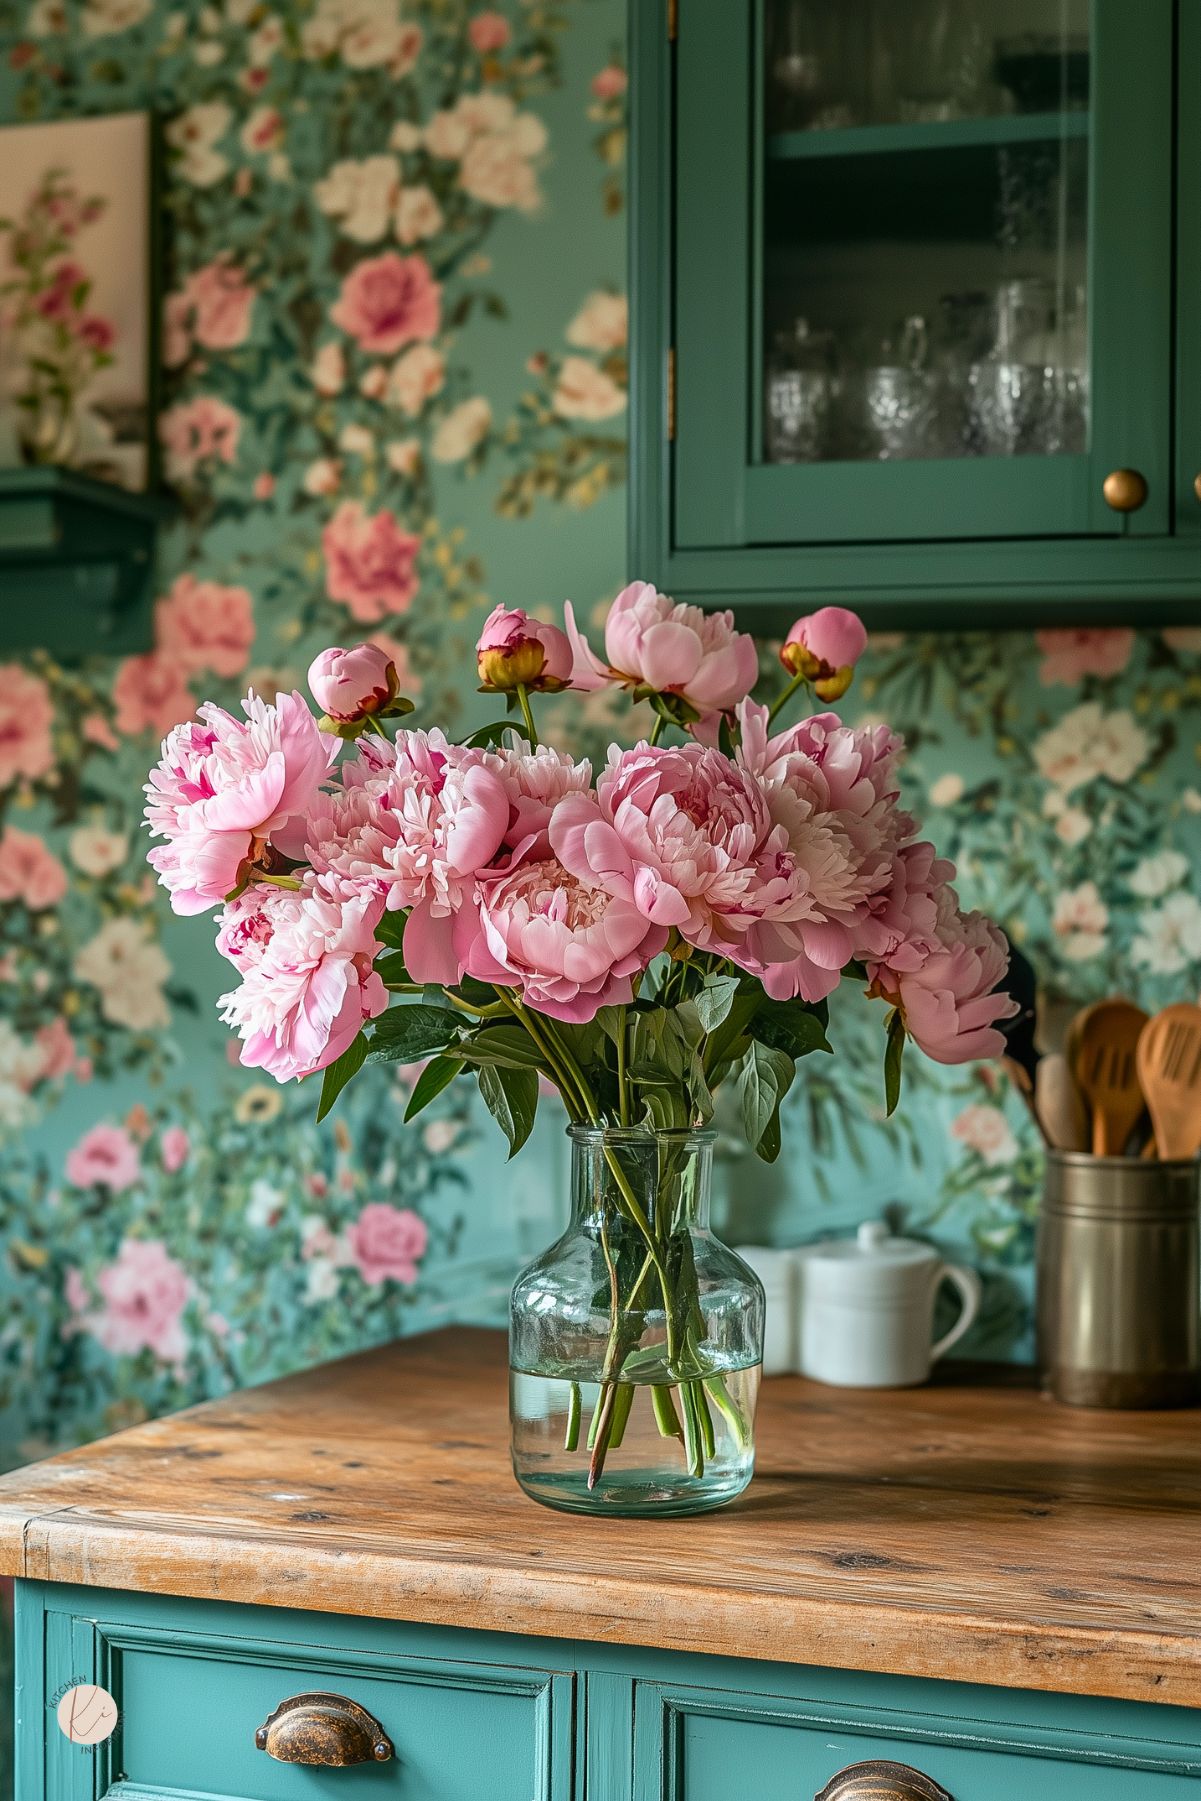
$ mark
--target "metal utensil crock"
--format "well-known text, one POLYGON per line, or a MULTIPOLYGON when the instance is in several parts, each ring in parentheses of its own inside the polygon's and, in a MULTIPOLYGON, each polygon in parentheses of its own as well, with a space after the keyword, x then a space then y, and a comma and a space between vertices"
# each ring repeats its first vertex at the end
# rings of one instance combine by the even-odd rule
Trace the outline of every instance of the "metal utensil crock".
POLYGON ((1051 1151, 1048 1155, 1037 1255, 1037 1331, 1039 1364, 1054 1398, 1073 1405, 1130 1408, 1182 1406, 1201 1399, 1201 1164, 1197 1160, 1155 1161, 1051 1151))

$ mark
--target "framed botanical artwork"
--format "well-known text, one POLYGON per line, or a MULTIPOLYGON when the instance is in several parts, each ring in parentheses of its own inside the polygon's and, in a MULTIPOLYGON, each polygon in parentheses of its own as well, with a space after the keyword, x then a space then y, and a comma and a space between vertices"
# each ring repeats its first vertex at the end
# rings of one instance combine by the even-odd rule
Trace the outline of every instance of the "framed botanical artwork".
POLYGON ((0 128, 0 468, 32 463, 72 468, 138 492, 149 487, 154 471, 154 345, 156 319, 151 114, 142 112, 0 128))

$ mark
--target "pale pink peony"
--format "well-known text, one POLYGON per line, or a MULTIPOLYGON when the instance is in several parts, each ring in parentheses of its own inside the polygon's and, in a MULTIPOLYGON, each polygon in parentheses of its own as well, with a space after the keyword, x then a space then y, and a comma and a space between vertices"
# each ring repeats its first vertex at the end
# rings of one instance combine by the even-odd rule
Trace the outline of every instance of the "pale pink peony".
POLYGON ((389 994, 371 965, 378 949, 373 932, 383 911, 383 899, 365 894, 348 894, 323 885, 320 877, 307 876, 301 891, 272 889, 258 897, 258 905, 269 926, 269 935, 244 970, 240 987, 220 997, 221 1018, 236 1029, 243 1041, 241 1063, 265 1069, 279 1081, 302 1078, 332 1063, 348 1048, 364 1024, 387 1008, 389 994))
POLYGON ((629 1004, 633 998, 632 977, 646 969, 667 943, 668 927, 651 923, 634 903, 593 882, 579 881, 554 857, 519 863, 511 872, 482 877, 477 884, 478 916, 466 908, 455 919, 455 942, 466 971, 481 980, 520 988, 525 1002, 536 1011, 567 1022, 587 1023, 601 1006, 629 1004))
POLYGON ((468 35, 473 48, 482 55, 502 50, 509 42, 512 36, 510 23, 504 15, 496 11, 484 11, 475 15, 468 23, 468 35))
POLYGON ((57 905, 67 892, 68 880, 65 868, 39 835, 24 832, 7 824, 0 835, 0 902, 19 902, 31 911, 40 911, 57 905))
POLYGON ((531 690, 557 691, 570 686, 572 677, 572 649, 565 633, 556 626, 535 620, 521 609, 506 609, 498 604, 486 621, 477 644, 477 665, 480 682, 486 688, 501 692, 513 692, 519 685, 531 690))
POLYGON ((1110 677, 1121 673, 1128 665, 1134 646, 1134 631, 1126 629, 1070 628, 1038 631, 1035 635, 1037 646, 1042 655, 1038 678, 1044 686, 1055 685, 1076 686, 1087 676, 1110 677))
POLYGON ((954 875, 954 864, 938 857, 932 844, 921 840, 900 848, 892 863, 888 882, 871 896, 854 925, 855 956, 864 962, 885 966, 894 973, 917 971, 937 947, 941 897, 954 875))
POLYGON ((419 1215, 410 1209, 399 1209, 389 1203, 371 1202, 366 1204, 347 1233, 347 1249, 363 1281, 374 1286, 390 1279, 409 1286, 416 1281, 420 1262, 428 1246, 428 1228, 419 1215))
POLYGON ((329 314, 334 324, 356 340, 365 353, 391 356, 409 341, 434 339, 441 323, 441 291, 424 257, 418 254, 405 257, 391 251, 357 263, 343 282, 339 298, 329 314))
POLYGON ((118 669, 113 688, 116 727, 119 732, 132 736, 150 732, 161 738, 194 712, 195 702, 182 671, 172 656, 158 650, 124 659, 118 669))
POLYGON ((241 415, 226 402, 212 395, 201 395, 192 400, 179 403, 160 414, 159 431, 165 454, 167 475, 172 479, 189 480, 203 462, 214 461, 230 465, 235 461, 241 426, 241 415))
POLYGON ((748 694, 758 674, 757 654, 751 636, 734 631, 732 612, 706 614, 700 608, 673 602, 647 582, 634 582, 616 597, 605 623, 606 664, 599 661, 577 629, 570 604, 565 609, 574 658, 573 687, 594 691, 612 682, 678 697, 702 716, 732 708, 748 694))
POLYGON ((866 648, 867 634, 860 618, 847 608, 828 606, 796 621, 790 630, 780 653, 781 661, 792 676, 802 675, 811 683, 817 696, 826 701, 837 699, 849 688, 855 666, 866 648))
POLYGON ((86 1326, 103 1347, 115 1355, 133 1355, 148 1349, 162 1363, 178 1363, 188 1348, 181 1319, 191 1295, 191 1285, 183 1267, 172 1257, 160 1240, 124 1239, 116 1259, 100 1271, 95 1282, 102 1298, 101 1309, 86 1318, 86 1326))
POLYGON ((189 277, 183 290, 192 312, 192 331, 197 343, 209 350, 229 350, 242 345, 248 338, 256 291, 243 272, 225 256, 214 259, 189 277))
POLYGON ((158 648, 187 673, 209 672, 226 678, 239 674, 246 666, 255 635, 252 598, 246 588, 202 580, 187 572, 178 576, 165 597, 158 602, 155 615, 155 635, 158 648))
POLYGON ((55 712, 46 682, 14 663, 0 664, 0 787, 8 787, 20 776, 35 780, 49 772, 55 761, 51 735, 55 712))
POLYGON ((390 657, 373 643, 363 643, 348 649, 332 647, 320 653, 310 666, 308 674, 309 688, 322 712, 336 722, 353 723, 377 712, 399 693, 397 673, 390 657))
POLYGON ((587 794, 591 787, 590 763, 574 761, 570 756, 545 743, 532 752, 524 740, 514 748, 496 751, 493 761, 508 793, 511 817, 502 842, 512 860, 550 857, 549 822, 556 805, 568 794, 587 794))
POLYGON ((936 947, 915 971, 898 973, 876 964, 867 965, 874 991, 899 1005, 907 1031, 926 1054, 939 1063, 954 1064, 1000 1056, 1005 1042, 995 1023, 1018 1012, 1017 1003, 998 989, 1008 970, 1008 946, 1002 932, 979 912, 961 914, 954 889, 945 885, 940 892, 936 947))
POLYGON ((141 1172, 138 1150, 133 1138, 124 1127, 107 1124, 98 1124, 85 1133, 67 1156, 65 1167, 66 1179, 78 1188, 103 1187, 113 1194, 124 1192, 138 1180, 141 1172))
POLYGON ((337 741, 323 735, 299 693, 279 694, 274 706, 251 694, 243 703, 245 723, 210 702, 200 708, 200 718, 177 727, 164 742, 162 760, 150 773, 146 819, 152 833, 169 841, 148 854, 178 914, 206 911, 233 889, 244 875, 271 862, 278 850, 289 856, 301 848, 305 818, 338 751, 337 741))
POLYGON ((387 508, 369 516, 358 501, 343 501, 323 531, 322 544, 326 565, 326 588, 329 598, 346 605, 353 618, 368 625, 408 609, 420 586, 415 565, 421 542, 419 536, 405 532, 387 508))
POLYGON ((178 1173, 187 1162, 191 1149, 191 1143, 187 1132, 180 1126, 170 1126, 163 1131, 160 1141, 160 1155, 164 1169, 171 1174, 178 1173))

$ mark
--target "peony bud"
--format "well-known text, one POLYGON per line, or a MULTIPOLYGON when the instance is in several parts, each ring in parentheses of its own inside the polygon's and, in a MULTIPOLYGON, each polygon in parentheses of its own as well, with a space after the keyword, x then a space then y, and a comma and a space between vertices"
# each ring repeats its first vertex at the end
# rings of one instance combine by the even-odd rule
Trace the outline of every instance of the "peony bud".
POLYGON ((862 622, 853 611, 830 605, 798 620, 791 629, 780 652, 780 660, 792 676, 802 675, 812 685, 817 696, 827 702, 840 698, 851 685, 855 665, 866 647, 867 634, 862 622))
POLYGON ((349 649, 333 647, 322 652, 311 664, 308 674, 308 685, 318 705, 331 721, 341 724, 355 723, 386 708, 397 696, 399 683, 395 666, 386 653, 373 644, 364 643, 349 649))
POLYGON ((489 691, 511 692, 520 686, 532 691, 559 691, 571 685, 572 651, 566 634, 558 627, 532 619, 522 610, 497 606, 486 621, 477 646, 477 667, 482 688, 489 691))

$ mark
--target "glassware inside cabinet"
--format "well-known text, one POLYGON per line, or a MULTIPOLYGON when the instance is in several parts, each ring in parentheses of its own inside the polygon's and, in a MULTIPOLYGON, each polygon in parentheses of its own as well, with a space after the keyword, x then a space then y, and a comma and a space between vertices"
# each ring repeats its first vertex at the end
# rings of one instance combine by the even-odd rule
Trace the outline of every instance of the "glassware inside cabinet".
POLYGON ((1089 0, 764 0, 761 62, 763 151, 758 241, 760 457, 766 463, 1079 454, 1087 450, 1089 418, 1089 0))

